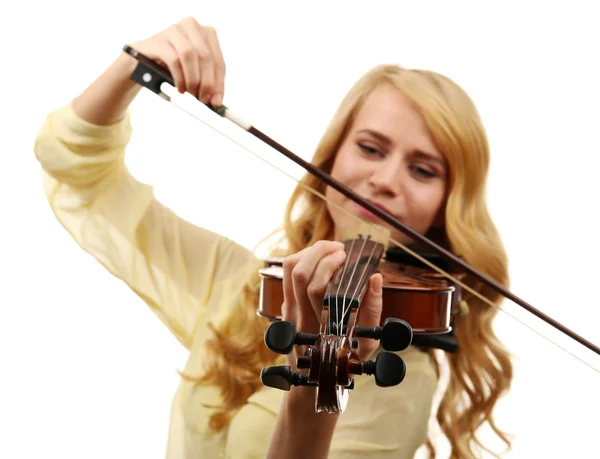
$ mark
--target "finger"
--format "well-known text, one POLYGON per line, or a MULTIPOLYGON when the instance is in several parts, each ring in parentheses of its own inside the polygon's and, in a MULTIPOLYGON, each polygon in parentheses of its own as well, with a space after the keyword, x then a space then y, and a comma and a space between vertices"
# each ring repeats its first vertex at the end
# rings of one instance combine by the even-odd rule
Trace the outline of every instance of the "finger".
POLYGON ((180 25, 176 24, 168 29, 167 38, 177 52, 182 69, 185 82, 185 86, 182 92, 187 91, 194 95, 197 94, 197 89, 200 83, 201 76, 198 61, 198 57, 196 48, 188 38, 180 25))
POLYGON ((198 97, 203 103, 208 104, 211 100, 213 94, 215 82, 214 66, 212 58, 202 59, 199 61, 201 76, 201 83, 198 94, 198 97))
POLYGON ((295 303, 295 298, 293 286, 292 276, 291 274, 296 264, 306 249, 305 249, 297 253, 286 257, 285 257, 282 264, 283 272, 283 276, 282 285, 283 293, 282 316, 283 320, 289 321, 297 324, 297 309, 295 303))
MULTIPOLYGON (((282 307, 282 320, 291 322, 297 324, 298 320, 297 313, 293 296, 293 288, 291 284, 291 271, 295 265, 298 253, 295 256, 285 257, 283 261, 283 269, 284 273, 282 282, 283 286, 283 298, 284 296, 282 307)), ((287 364, 292 368, 292 371, 297 371, 296 367, 297 355, 295 346, 290 353, 286 355, 287 364)))
POLYGON ((204 103, 209 103, 211 99, 214 86, 215 77, 214 72, 214 57, 207 40, 207 36, 206 27, 202 27, 195 21, 190 21, 185 24, 185 29, 190 39, 195 45, 199 60, 198 61, 201 76, 199 89, 197 93, 198 98, 204 103))
MULTIPOLYGON (((311 324, 312 331, 314 331, 315 318, 316 316, 317 328, 320 321, 320 307, 316 310, 313 306, 308 295, 308 289, 315 273, 317 267, 323 258, 342 248, 343 244, 339 242, 329 241, 319 241, 311 247, 307 249, 298 261, 291 272, 292 278, 292 284, 295 298, 299 311, 299 318, 307 321, 306 325, 311 324)), ((316 285, 321 282, 315 281, 316 285)))
POLYGON ((182 29, 196 50, 196 62, 200 73, 199 85, 194 93, 203 103, 207 103, 211 100, 215 77, 214 72, 214 57, 210 46, 207 40, 207 34, 204 27, 200 26, 195 20, 190 19, 181 22, 182 29))
POLYGON ((336 270, 345 261, 347 256, 345 250, 339 249, 329 254, 320 260, 315 270, 311 281, 306 290, 306 294, 315 314, 317 321, 320 322, 324 296, 328 285, 336 270))
POLYGON ((297 352, 295 347, 293 347, 290 353, 286 355, 286 360, 287 364, 291 367, 292 371, 294 372, 298 371, 297 366, 297 361, 298 355, 303 355, 301 354, 305 351, 301 350, 300 354, 297 352))
MULTIPOLYGON (((370 327, 375 327, 380 325, 383 306, 382 291, 383 281, 381 273, 374 273, 369 280, 369 285, 358 312, 357 323, 359 326, 370 327)), ((362 359, 368 359, 378 346, 378 341, 368 338, 359 338, 358 356, 362 359)))
POLYGON ((185 80, 179 57, 177 51, 169 41, 164 40, 156 45, 157 47, 156 53, 158 62, 164 64, 170 72, 173 78, 176 89, 182 94, 185 90, 185 80))
POLYGON ((214 87, 212 96, 210 101, 213 106, 217 107, 221 105, 224 95, 225 77, 226 67, 218 37, 214 28, 210 27, 205 27, 205 38, 210 48, 213 57, 214 69, 214 87))
MULTIPOLYGON (((283 272, 283 278, 282 282, 283 290, 284 303, 282 313, 282 315, 287 312, 291 313, 291 308, 295 301, 292 273, 297 264, 302 258, 311 248, 307 247, 294 254, 284 257, 282 264, 283 272)), ((289 320, 288 318, 283 320, 289 320)))

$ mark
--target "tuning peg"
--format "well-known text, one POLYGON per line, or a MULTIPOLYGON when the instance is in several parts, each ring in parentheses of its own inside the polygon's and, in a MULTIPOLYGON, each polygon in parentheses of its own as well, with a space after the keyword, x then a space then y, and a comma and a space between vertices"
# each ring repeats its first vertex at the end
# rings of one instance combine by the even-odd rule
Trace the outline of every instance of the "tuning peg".
POLYGON ((301 332, 296 333, 295 324, 288 321, 278 321, 270 324, 265 333, 265 344, 273 352, 281 354, 289 354, 292 350, 294 345, 311 345, 315 344, 318 337, 316 334, 308 334, 301 332))
POLYGON ((388 387, 396 385, 402 382, 406 375, 406 365, 404 360, 396 354, 389 352, 383 352, 378 355, 375 361, 367 361, 363 362, 363 373, 370 375, 374 374, 376 384, 381 387, 388 387))
POLYGON ((412 328, 407 321, 395 318, 387 318, 384 322, 383 328, 380 340, 384 349, 388 351, 401 351, 406 349, 411 344, 413 336, 412 328))
POLYGON ((395 318, 387 318, 384 322, 383 327, 355 327, 355 333, 357 337, 366 338, 379 339, 383 348, 387 351, 400 351, 404 350, 411 344, 413 336, 412 329, 406 321, 395 318))
POLYGON ((293 372, 290 366, 286 365, 276 366, 267 367, 262 370, 260 375, 261 381, 265 386, 271 387, 282 390, 289 391, 292 385, 297 386, 301 386, 314 385, 308 382, 308 376, 298 372, 293 372))

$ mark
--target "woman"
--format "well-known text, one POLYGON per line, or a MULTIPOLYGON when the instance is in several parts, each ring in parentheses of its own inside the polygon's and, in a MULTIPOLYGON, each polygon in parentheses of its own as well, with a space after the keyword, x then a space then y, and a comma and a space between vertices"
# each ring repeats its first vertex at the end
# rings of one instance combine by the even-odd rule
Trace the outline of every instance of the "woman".
MULTIPOLYGON (((140 89, 129 78, 137 62, 123 52, 99 78, 70 103, 50 114, 36 139, 35 153, 43 168, 44 189, 55 215, 76 242, 143 299, 190 353, 173 403, 169 437, 168 458, 228 457, 345 457, 410 458, 424 444, 434 451, 427 437, 430 416, 443 365, 449 367, 449 382, 437 411, 437 419, 452 448, 452 457, 468 458, 477 455, 475 431, 486 421, 508 443, 493 421, 492 411, 499 396, 508 390, 513 373, 510 358, 491 330, 496 310, 468 295, 469 313, 457 319, 454 330, 461 347, 456 355, 442 356, 410 347, 401 353, 409 370, 402 384, 385 390, 374 385, 373 377, 358 377, 346 412, 341 416, 314 413, 314 389, 299 386, 286 393, 262 386, 259 377, 261 368, 286 361, 265 348, 263 338, 268 322, 256 316, 259 260, 251 252, 232 241, 184 221, 154 199, 152 188, 131 177, 123 162, 131 132, 128 107, 140 89)), ((508 281, 506 256, 485 204, 484 189, 489 160, 488 142, 474 105, 454 82, 436 73, 382 65, 369 71, 349 90, 317 148, 312 161, 353 190, 385 208, 409 226, 463 257, 468 263, 506 285, 508 281)), ((295 322, 300 331, 315 331, 322 289, 345 257, 339 242, 341 232, 355 224, 353 216, 377 223, 383 223, 309 174, 301 182, 327 195, 328 203, 297 187, 285 212, 282 244, 275 249, 284 255, 284 318, 295 322)), ((223 100, 225 66, 215 31, 189 18, 131 46, 168 67, 180 92, 188 92, 219 107, 223 100)), ((364 326, 380 323, 382 276, 372 275, 359 319, 364 326)), ((493 292, 467 281, 490 299, 500 300, 493 292)), ((393 229, 392 238, 403 243, 410 242, 405 235, 393 229)), ((378 351, 360 346, 363 359, 378 351)))

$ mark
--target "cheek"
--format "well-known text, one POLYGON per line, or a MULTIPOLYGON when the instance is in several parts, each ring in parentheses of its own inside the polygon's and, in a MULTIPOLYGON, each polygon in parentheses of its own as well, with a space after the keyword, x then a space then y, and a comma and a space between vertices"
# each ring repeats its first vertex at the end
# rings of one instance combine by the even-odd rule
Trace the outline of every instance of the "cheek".
POLYGON ((438 215, 444 203, 444 186, 432 186, 422 190, 415 190, 410 196, 409 203, 410 213, 413 221, 413 225, 421 231, 425 231, 434 221, 438 215))
POLYGON ((366 173, 367 169, 364 164, 358 161, 348 159, 344 161, 342 157, 340 161, 335 164, 330 174, 333 178, 349 188, 356 190, 357 186, 364 182, 366 178, 366 173))
MULTIPOLYGON (((327 186, 324 194, 328 201, 327 206, 331 217, 335 226, 345 226, 348 222, 348 217, 344 211, 339 208, 348 209, 350 199, 333 188, 327 186)), ((346 187, 355 191, 360 179, 357 175, 356 168, 351 167, 350 161, 343 161, 344 154, 341 151, 338 157, 341 160, 335 162, 330 173, 332 177, 346 187)))
MULTIPOLYGON (((343 161, 336 161, 334 164, 330 173, 331 177, 343 185, 347 187, 351 187, 352 181, 352 176, 351 172, 348 168, 343 161)), ((326 190, 325 196, 335 202, 339 203, 346 198, 345 197, 334 189, 328 186, 326 190)))

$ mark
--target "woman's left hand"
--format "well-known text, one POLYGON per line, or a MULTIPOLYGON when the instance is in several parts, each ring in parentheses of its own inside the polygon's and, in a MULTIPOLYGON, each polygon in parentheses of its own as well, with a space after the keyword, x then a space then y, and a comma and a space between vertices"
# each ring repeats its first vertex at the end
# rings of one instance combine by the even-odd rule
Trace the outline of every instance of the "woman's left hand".
MULTIPOLYGON (((335 241, 323 241, 317 242, 311 246, 285 258, 283 264, 283 289, 284 301, 282 307, 282 313, 283 319, 294 323, 297 331, 314 334, 319 333, 323 300, 327 286, 337 269, 346 259, 343 243, 335 241)), ((376 273, 371 276, 367 290, 360 306, 357 321, 358 325, 368 327, 380 326, 382 307, 382 274, 376 273)), ((359 339, 358 357, 362 360, 368 359, 378 347, 378 341, 365 338, 359 339)), ((295 352, 289 354, 288 363, 295 369, 295 352)))

